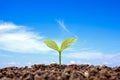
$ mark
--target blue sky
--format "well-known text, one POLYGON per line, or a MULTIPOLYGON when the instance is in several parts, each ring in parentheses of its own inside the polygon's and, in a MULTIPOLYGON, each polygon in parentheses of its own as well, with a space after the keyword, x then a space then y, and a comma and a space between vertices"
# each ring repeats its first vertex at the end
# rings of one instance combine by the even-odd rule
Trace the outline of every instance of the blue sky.
POLYGON ((65 64, 70 64, 74 63, 79 64, 85 64, 87 63, 97 65, 101 65, 105 64, 109 66, 118 66, 120 63, 120 29, 120 1, 118 0, 28 0, 30 1, 24 0, 0 0, 0 67, 13 66, 21 66, 37 64, 43 64, 58 63, 58 55, 55 51, 48 48, 47 47, 43 42, 46 39, 52 39, 56 41, 59 45, 65 39, 69 37, 73 37, 78 38, 78 41, 70 47, 63 52, 62 57, 62 63, 65 64))

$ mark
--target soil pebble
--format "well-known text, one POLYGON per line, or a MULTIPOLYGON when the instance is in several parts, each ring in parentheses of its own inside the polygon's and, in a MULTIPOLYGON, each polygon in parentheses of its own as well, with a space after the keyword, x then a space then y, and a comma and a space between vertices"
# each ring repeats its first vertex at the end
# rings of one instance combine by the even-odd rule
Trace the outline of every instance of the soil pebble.
POLYGON ((114 67, 109 67, 104 65, 102 66, 97 65, 99 66, 97 66, 85 64, 78 65, 74 64, 68 65, 64 65, 60 66, 56 64, 44 65, 46 64, 37 64, 33 65, 29 68, 28 66, 22 67, 8 67, 0 69, 0 80, 120 80, 120 66, 114 67))

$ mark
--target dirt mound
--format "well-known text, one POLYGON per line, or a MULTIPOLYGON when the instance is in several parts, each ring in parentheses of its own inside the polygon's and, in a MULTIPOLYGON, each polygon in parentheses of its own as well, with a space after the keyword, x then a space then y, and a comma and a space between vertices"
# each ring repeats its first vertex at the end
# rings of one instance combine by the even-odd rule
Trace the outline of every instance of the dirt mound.
POLYGON ((53 64, 47 65, 41 64, 35 65, 37 64, 33 65, 32 64, 31 68, 26 67, 28 66, 17 68, 19 67, 8 67, 0 69, 0 80, 120 80, 120 66, 116 67, 108 67, 104 65, 102 66, 95 66, 86 64, 85 66, 84 64, 78 65, 74 64, 70 65, 62 65, 60 68, 57 64, 53 64))

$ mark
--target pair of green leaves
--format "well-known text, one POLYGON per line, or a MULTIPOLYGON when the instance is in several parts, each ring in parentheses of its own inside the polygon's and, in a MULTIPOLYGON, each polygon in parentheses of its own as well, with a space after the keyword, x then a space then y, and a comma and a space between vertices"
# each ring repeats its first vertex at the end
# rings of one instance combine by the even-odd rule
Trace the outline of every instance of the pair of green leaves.
POLYGON ((59 52, 61 52, 72 44, 78 40, 75 38, 68 38, 66 39, 62 42, 60 49, 58 46, 55 41, 51 40, 45 40, 44 42, 48 47, 53 49, 59 52))

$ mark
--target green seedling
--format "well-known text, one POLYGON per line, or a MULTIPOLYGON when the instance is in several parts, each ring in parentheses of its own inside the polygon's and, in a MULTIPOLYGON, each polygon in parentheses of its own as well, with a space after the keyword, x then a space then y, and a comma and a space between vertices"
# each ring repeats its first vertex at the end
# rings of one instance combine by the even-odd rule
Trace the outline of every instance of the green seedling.
POLYGON ((45 40, 44 42, 48 47, 53 49, 57 51, 59 54, 59 66, 61 66, 61 54, 63 50, 64 50, 72 44, 76 42, 78 40, 75 38, 69 38, 65 39, 62 43, 60 49, 58 46, 55 41, 51 40, 45 40))

